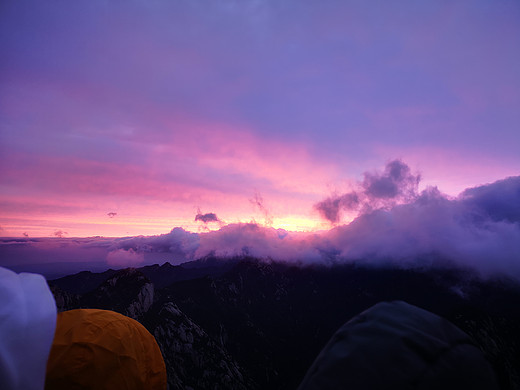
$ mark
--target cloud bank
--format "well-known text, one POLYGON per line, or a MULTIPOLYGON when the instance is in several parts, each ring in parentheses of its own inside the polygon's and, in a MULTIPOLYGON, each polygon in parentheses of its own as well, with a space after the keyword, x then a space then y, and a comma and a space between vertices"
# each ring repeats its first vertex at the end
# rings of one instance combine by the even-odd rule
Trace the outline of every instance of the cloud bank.
MULTIPOLYGON (((430 188, 424 191, 411 203, 396 206, 389 210, 380 209, 361 216, 348 225, 338 227, 330 231, 328 235, 331 245, 337 253, 336 258, 348 260, 363 259, 368 262, 377 264, 382 262, 391 263, 401 266, 431 266, 449 264, 474 269, 484 275, 497 274, 508 274, 520 278, 520 220, 508 213, 508 218, 498 216, 495 209, 499 204, 502 194, 500 190, 504 186, 516 190, 516 204, 520 201, 520 177, 515 177, 481 188, 496 201, 488 203, 475 191, 474 196, 462 196, 451 201, 435 188, 430 188)), ((516 208, 515 203, 504 204, 502 210, 516 208)))
MULTIPOLYGON (((353 203, 361 214, 348 225, 340 225, 321 233, 297 233, 251 223, 223 225, 219 230, 193 234, 178 227, 163 235, 116 238, 96 238, 76 240, 64 238, 42 239, 23 238, 0 241, 0 258, 4 260, 10 256, 18 256, 18 261, 27 262, 29 257, 44 253, 44 247, 51 245, 54 254, 65 250, 69 256, 88 249, 93 253, 105 253, 104 261, 111 266, 128 266, 167 261, 175 263, 211 256, 226 258, 245 255, 259 258, 307 264, 323 263, 328 264, 355 262, 359 264, 422 268, 452 266, 475 270, 483 277, 506 276, 520 279, 520 176, 511 177, 489 184, 467 189, 456 198, 450 198, 432 186, 419 193, 417 187, 419 176, 413 173, 399 160, 388 164, 383 172, 366 174, 358 189, 353 192, 330 198, 332 203, 339 199, 338 210, 350 204, 344 200, 347 195, 358 198, 353 203)), ((324 210, 331 210, 322 202, 324 210)), ((85 254, 78 257, 85 260, 85 254)), ((331 213, 335 213, 334 204, 331 213)))
POLYGON ((144 261, 144 254, 135 250, 131 248, 129 250, 119 249, 109 252, 106 259, 108 265, 112 267, 133 267, 141 265, 144 261))

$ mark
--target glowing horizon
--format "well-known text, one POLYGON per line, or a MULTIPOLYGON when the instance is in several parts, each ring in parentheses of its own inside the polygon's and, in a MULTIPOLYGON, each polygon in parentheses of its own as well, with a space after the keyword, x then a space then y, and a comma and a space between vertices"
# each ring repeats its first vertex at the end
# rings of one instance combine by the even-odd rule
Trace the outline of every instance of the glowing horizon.
POLYGON ((54 221, 48 220, 42 221, 42 225, 36 225, 32 226, 25 222, 22 228, 9 228, 3 230, 9 234, 0 235, 0 237, 7 238, 50 238, 54 237, 61 238, 80 238, 101 237, 112 238, 132 236, 148 236, 159 235, 167 233, 173 229, 179 227, 189 232, 200 233, 219 230, 221 227, 236 224, 256 224, 263 227, 271 227, 275 229, 282 229, 290 232, 313 233, 329 229, 331 226, 320 219, 313 220, 309 219, 287 217, 289 218, 275 218, 272 223, 266 224, 252 220, 242 220, 231 222, 221 225, 210 226, 193 223, 189 224, 178 223, 173 225, 159 221, 152 222, 148 224, 144 223, 140 220, 133 223, 130 229, 124 220, 120 222, 109 225, 101 222, 95 223, 89 223, 84 220, 80 223, 72 223, 62 220, 54 221), (57 229, 56 226, 67 226, 71 226, 68 231, 57 229))

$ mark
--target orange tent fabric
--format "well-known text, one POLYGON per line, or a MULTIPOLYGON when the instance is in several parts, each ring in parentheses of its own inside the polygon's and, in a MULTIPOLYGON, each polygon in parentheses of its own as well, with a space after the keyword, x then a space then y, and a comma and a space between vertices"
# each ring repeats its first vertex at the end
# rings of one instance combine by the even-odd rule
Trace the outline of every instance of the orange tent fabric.
POLYGON ((159 348, 154 338, 139 322, 113 311, 90 309, 80 309, 59 313, 57 321, 56 331, 48 362, 45 390, 64 389, 71 390, 80 389, 141 390, 165 390, 167 385, 165 365, 159 348))

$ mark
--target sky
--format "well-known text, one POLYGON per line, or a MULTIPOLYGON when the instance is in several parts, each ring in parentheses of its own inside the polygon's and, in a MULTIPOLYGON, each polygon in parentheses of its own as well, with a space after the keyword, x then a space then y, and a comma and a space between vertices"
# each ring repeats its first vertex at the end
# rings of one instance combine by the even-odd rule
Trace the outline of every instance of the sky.
MULTIPOLYGON (((417 247, 423 248, 428 234, 437 234, 428 248, 441 248, 437 225, 447 227, 471 247, 450 247, 464 259, 487 242, 489 253, 501 242, 508 250, 502 267, 507 268, 520 251, 514 243, 519 231, 517 214, 496 199, 517 202, 518 181, 505 179, 520 175, 520 2, 511 0, 429 1, 236 0, 22 1, 5 0, 0 5, 0 237, 54 237, 57 244, 61 238, 103 236, 206 237, 195 244, 187 237, 179 253, 188 258, 211 252, 209 242, 225 243, 237 227, 280 239, 288 230, 302 252, 329 253, 315 248, 330 245, 337 253, 356 257, 350 240, 369 225, 366 218, 386 218, 399 226, 404 238, 423 216, 428 222, 417 247), (470 203, 468 194, 492 188, 494 206, 470 203), (485 229, 472 219, 470 224, 453 223, 476 213, 489 222, 485 229), (495 215, 496 206, 513 214, 495 215), (318 240, 313 233, 322 231, 327 236, 318 240), (303 242, 297 232, 309 232, 303 242), (428 214, 418 213, 426 203, 428 214), (302 244, 317 239, 320 245, 302 244)), ((107 238, 105 245, 109 264, 141 263, 148 252, 139 246, 119 247, 107 238)), ((391 258, 391 246, 357 255, 379 252, 391 258)))

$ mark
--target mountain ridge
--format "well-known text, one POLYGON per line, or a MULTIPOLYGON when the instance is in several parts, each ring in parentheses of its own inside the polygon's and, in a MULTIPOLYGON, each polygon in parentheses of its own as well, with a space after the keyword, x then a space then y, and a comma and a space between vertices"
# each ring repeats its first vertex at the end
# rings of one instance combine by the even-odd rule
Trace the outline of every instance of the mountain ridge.
MULTIPOLYGON (((473 337, 493 366, 503 389, 518 389, 520 384, 520 371, 516 363, 520 360, 520 340, 516 331, 520 326, 520 286, 511 280, 483 280, 463 270, 439 268, 434 270, 363 267, 358 264, 301 267, 296 265, 250 258, 236 258, 230 261, 210 257, 202 261, 173 266, 168 263, 106 273, 107 279, 90 291, 72 296, 61 279, 49 282, 58 301, 70 303, 60 308, 93 307, 115 310, 138 319, 157 337, 167 364, 177 363, 168 369, 170 387, 212 388, 209 381, 192 384, 189 379, 203 368, 195 362, 203 360, 209 362, 224 361, 225 370, 213 369, 211 382, 222 384, 218 388, 230 388, 226 375, 245 388, 271 389, 296 388, 313 360, 338 327, 355 315, 380 301, 403 300, 447 318, 473 337), (179 347, 186 331, 204 341, 190 347, 179 347), (175 328, 177 323, 184 323, 184 331, 175 328), (179 353, 185 357, 180 362, 179 353), (172 319, 179 315, 177 322, 172 319)), ((79 284, 82 278, 95 279, 91 274, 79 273, 65 281, 79 284)))

